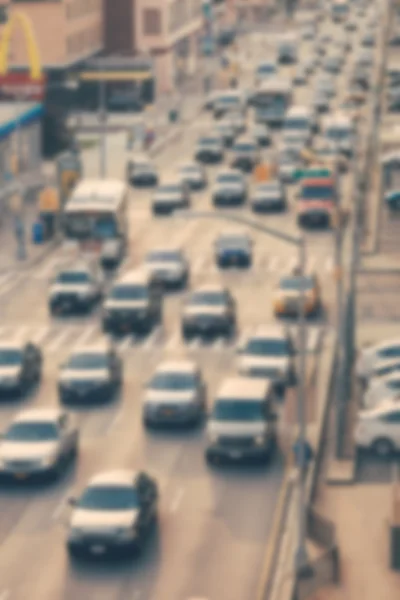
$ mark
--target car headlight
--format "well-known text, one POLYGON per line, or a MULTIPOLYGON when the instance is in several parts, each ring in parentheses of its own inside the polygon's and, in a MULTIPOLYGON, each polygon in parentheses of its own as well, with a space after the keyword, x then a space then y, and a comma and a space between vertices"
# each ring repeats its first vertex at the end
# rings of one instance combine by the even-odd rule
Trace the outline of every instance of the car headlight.
POLYGON ((259 446, 263 446, 265 442, 265 436, 261 434, 262 435, 257 435, 254 439, 254 441, 255 445, 259 446))

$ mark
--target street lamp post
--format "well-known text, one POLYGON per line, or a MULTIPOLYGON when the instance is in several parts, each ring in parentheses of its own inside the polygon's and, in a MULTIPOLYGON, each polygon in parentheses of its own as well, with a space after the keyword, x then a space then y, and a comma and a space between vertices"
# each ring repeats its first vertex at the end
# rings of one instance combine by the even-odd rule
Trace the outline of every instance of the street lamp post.
POLYGON ((100 162, 99 166, 100 174, 100 178, 105 178, 107 174, 107 159, 106 136, 106 120, 107 116, 106 103, 106 83, 103 79, 99 83, 99 120, 101 125, 100 144, 100 156, 99 154, 100 162))
MULTIPOLYGON (((311 569, 306 546, 307 518, 307 511, 305 481, 307 458, 306 417, 305 411, 306 381, 306 358, 307 344, 305 310, 305 291, 300 287, 300 306, 298 322, 299 328, 299 379, 297 387, 297 415, 299 430, 299 436, 297 441, 299 450, 298 457, 298 467, 299 471, 298 486, 298 541, 295 559, 295 569, 298 577, 307 577, 311 569)), ((187 219, 197 219, 201 218, 218 219, 237 223, 258 231, 265 235, 279 239, 297 247, 298 251, 298 270, 300 276, 304 276, 306 272, 306 245, 304 236, 296 237, 276 230, 246 217, 225 213, 218 213, 207 211, 193 211, 183 210, 175 213, 175 217, 187 219)))

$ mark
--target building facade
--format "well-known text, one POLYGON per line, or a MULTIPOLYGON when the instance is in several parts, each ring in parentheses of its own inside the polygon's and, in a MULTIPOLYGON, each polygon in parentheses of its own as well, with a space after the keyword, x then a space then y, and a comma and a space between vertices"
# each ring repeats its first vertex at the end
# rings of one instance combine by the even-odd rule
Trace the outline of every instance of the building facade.
MULTIPOLYGON (((39 50, 42 65, 45 71, 66 69, 98 53, 103 47, 103 7, 102 0, 12 0, 8 7, 9 18, 16 12, 24 13, 31 24, 39 50)), ((24 69, 29 68, 29 60, 25 28, 16 25, 11 38, 9 52, 9 61, 13 69, 24 69)))

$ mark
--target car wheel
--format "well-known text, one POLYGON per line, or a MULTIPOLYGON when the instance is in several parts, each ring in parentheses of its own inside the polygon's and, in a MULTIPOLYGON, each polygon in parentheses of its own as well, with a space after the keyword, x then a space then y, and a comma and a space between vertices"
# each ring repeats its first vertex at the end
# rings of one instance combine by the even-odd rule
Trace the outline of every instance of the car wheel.
POLYGON ((374 452, 380 457, 385 458, 393 454, 395 450, 395 446, 393 442, 386 438, 379 438, 373 442, 372 447, 374 452))

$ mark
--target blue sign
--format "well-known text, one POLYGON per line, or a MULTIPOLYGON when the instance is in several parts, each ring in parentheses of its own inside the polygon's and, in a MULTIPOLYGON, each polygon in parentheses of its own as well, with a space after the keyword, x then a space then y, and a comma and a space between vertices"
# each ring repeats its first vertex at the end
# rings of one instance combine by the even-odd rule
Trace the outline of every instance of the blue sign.
POLYGON ((212 5, 211 0, 203 0, 202 7, 203 14, 206 19, 211 20, 213 16, 212 11, 212 5))

